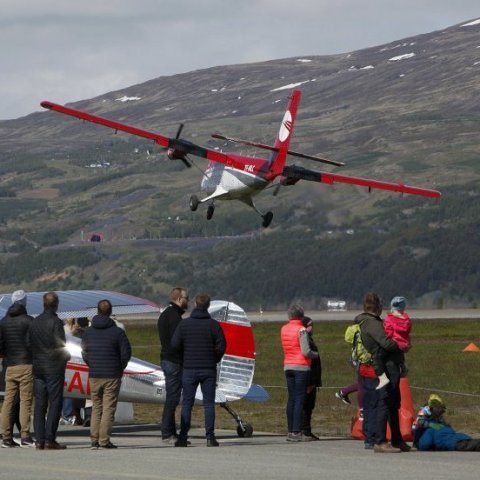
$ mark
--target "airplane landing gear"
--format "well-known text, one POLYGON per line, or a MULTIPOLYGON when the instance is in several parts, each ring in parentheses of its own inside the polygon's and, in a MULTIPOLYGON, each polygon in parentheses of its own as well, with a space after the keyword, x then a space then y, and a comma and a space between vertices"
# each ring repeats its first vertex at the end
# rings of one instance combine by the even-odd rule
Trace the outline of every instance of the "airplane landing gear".
POLYGON ((267 228, 270 224, 273 218, 273 213, 270 211, 268 211, 263 217, 262 215, 263 220, 262 225, 264 228, 267 228))
POLYGON ((208 206, 207 210, 207 214, 206 216, 207 220, 210 220, 213 216, 215 208, 216 207, 212 204, 208 206))
POLYGON ((192 195, 190 198, 189 206, 191 211, 196 211, 200 202, 197 196, 196 195, 192 195))
POLYGON ((252 437, 253 433, 253 427, 242 419, 227 403, 219 403, 220 407, 224 408, 234 419, 237 423, 237 435, 242 438, 248 438, 252 437))

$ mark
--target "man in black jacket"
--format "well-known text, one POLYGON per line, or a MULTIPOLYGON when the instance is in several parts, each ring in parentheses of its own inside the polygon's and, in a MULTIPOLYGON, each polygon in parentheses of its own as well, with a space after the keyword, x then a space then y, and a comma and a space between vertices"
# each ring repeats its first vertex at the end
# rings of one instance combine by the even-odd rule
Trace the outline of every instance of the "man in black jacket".
POLYGON ((170 303, 162 312, 158 320, 158 329, 161 346, 160 364, 164 373, 165 377, 166 398, 163 410, 161 426, 162 434, 162 440, 166 443, 173 445, 177 438, 175 422, 175 411, 180 401, 182 381, 182 357, 181 352, 173 351, 171 344, 171 340, 176 329, 182 319, 182 315, 188 307, 188 294, 186 289, 179 287, 171 289, 170 296, 170 303))
POLYGON ((226 348, 226 340, 219 323, 212 318, 208 311, 210 304, 210 297, 206 294, 200 294, 195 297, 195 307, 189 318, 182 320, 175 332, 171 344, 172 348, 183 353, 183 368, 182 385, 183 395, 181 415, 181 428, 175 447, 188 447, 187 438, 191 423, 191 413, 195 399, 195 394, 199 384, 201 387, 204 409, 207 446, 212 447, 219 446, 214 434, 215 424, 215 401, 216 379, 216 367, 224 355, 226 348))
POLYGON ((34 446, 30 433, 30 420, 33 392, 32 355, 30 347, 29 328, 33 318, 27 314, 26 308, 27 296, 23 290, 17 290, 12 295, 12 304, 6 315, 0 322, 0 351, 4 358, 5 378, 6 382, 5 389, 5 394, 2 411, 3 438, 2 447, 9 448, 17 446, 13 439, 13 426, 18 396, 20 400, 20 415, 21 437, 20 445, 25 447, 34 446))
POLYGON ((29 331, 32 350, 35 406, 34 411, 34 425, 37 449, 61 450, 67 447, 56 442, 56 435, 61 414, 63 399, 63 391, 65 379, 65 367, 71 356, 66 348, 66 341, 63 322, 56 314, 59 303, 58 295, 54 292, 48 292, 43 295, 44 312, 32 320, 29 331))
POLYGON ((109 300, 100 300, 97 306, 97 314, 92 320, 91 326, 87 328, 82 338, 82 357, 89 367, 89 376, 91 388, 92 410, 90 433, 92 449, 112 449, 117 448, 110 440, 121 383, 122 375, 131 357, 131 346, 125 331, 116 325, 111 317, 112 311, 112 306, 109 300))
MULTIPOLYGON (((405 443, 402 437, 399 424, 400 390, 399 386, 401 374, 401 367, 404 363, 404 356, 395 341, 386 336, 381 317, 383 306, 382 302, 377 294, 370 292, 365 295, 364 302, 364 312, 354 320, 361 324, 361 340, 366 349, 374 356, 378 348, 383 348, 387 353, 385 360, 386 373, 390 382, 377 391, 378 395, 375 407, 371 409, 375 420, 375 439, 374 451, 382 453, 397 453, 410 451, 411 447, 405 443), (386 432, 388 423, 391 430, 391 444, 387 443, 386 432)), ((373 394, 378 384, 378 379, 364 378, 363 387, 365 391, 364 402, 364 414, 371 415, 365 409, 369 410, 370 398, 373 394)))

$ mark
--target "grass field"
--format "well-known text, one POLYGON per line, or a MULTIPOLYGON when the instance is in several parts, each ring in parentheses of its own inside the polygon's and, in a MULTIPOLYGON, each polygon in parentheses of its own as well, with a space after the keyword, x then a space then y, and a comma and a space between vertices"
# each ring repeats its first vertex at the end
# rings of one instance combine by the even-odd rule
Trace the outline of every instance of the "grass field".
MULTIPOLYGON (((462 352, 471 341, 480 347, 480 322, 476 320, 423 320, 414 323, 412 337, 413 346, 407 356, 408 375, 415 407, 420 406, 431 392, 439 393, 447 405, 446 417, 455 429, 480 437, 480 352, 462 352)), ((323 387, 319 389, 312 425, 315 432, 321 435, 332 435, 349 436, 351 420, 356 410, 356 406, 347 406, 334 397, 335 390, 354 381, 355 372, 348 363, 349 348, 343 339, 344 331, 349 322, 316 322, 314 336, 320 349, 323 369, 323 387)), ((271 396, 265 403, 255 403, 242 400, 232 403, 232 407, 257 431, 285 433, 286 429, 285 407, 286 393, 279 333, 280 323, 255 323, 253 327, 255 336, 257 357, 254 382, 263 385, 271 396)), ((134 355, 154 363, 159 361, 158 336, 156 326, 148 327, 128 327, 127 332, 134 348, 134 355)), ((138 422, 159 422, 162 406, 135 404, 135 417, 138 422)), ((232 418, 221 409, 217 409, 217 428, 233 429, 235 424, 232 418)), ((203 425, 203 413, 201 407, 194 407, 193 425, 203 425)), ((353 405, 356 398, 352 395, 353 405)))

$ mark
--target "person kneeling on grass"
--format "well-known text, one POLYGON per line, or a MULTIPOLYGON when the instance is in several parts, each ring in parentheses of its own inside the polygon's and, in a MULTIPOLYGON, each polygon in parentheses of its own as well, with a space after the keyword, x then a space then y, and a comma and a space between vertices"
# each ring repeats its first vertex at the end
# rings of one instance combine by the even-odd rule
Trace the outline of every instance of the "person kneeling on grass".
POLYGON ((468 435, 464 433, 455 431, 445 420, 443 416, 447 408, 439 395, 433 394, 429 398, 428 403, 419 412, 414 424, 414 444, 419 450, 424 451, 434 450, 439 451, 473 451, 480 452, 480 439, 473 439, 468 435))

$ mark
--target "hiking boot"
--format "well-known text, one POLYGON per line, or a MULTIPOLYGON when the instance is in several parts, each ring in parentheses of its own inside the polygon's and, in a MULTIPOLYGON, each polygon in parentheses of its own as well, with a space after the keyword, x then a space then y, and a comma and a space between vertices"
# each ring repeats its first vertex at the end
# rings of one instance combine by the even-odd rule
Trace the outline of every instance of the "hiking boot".
POLYGON ((99 445, 99 448, 102 449, 117 449, 118 447, 109 441, 108 443, 103 445, 99 445))
POLYGON ((340 390, 335 393, 335 397, 339 399, 344 403, 349 405, 351 404, 351 400, 349 399, 348 395, 344 395, 341 390, 340 390))
POLYGON ((35 446, 35 443, 30 435, 26 437, 22 438, 20 444, 21 447, 26 447, 26 448, 35 446))
POLYGON ((383 443, 379 444, 375 444, 373 450, 377 453, 399 453, 401 452, 400 448, 393 447, 393 446, 388 443, 383 443))
POLYGON ((186 439, 179 439, 175 442, 174 446, 177 447, 187 447, 189 442, 188 443, 186 439))
POLYGON ((52 442, 45 442, 44 449, 47 450, 63 450, 67 448, 66 445, 62 444, 57 443, 59 442, 54 441, 52 442))
POLYGON ((418 450, 414 447, 409 446, 407 443, 403 442, 397 445, 393 445, 394 448, 398 448, 403 452, 409 452, 418 450))
POLYGON ((219 446, 219 442, 217 441, 215 437, 212 437, 207 439, 207 447, 217 447, 219 446))
POLYGON ((3 441, 1 447, 4 448, 12 448, 19 447, 19 445, 11 438, 9 439, 3 439, 3 441))
POLYGON ((379 383, 377 387, 376 386, 376 390, 378 390, 386 386, 390 381, 386 374, 387 373, 384 373, 378 376, 379 383))

